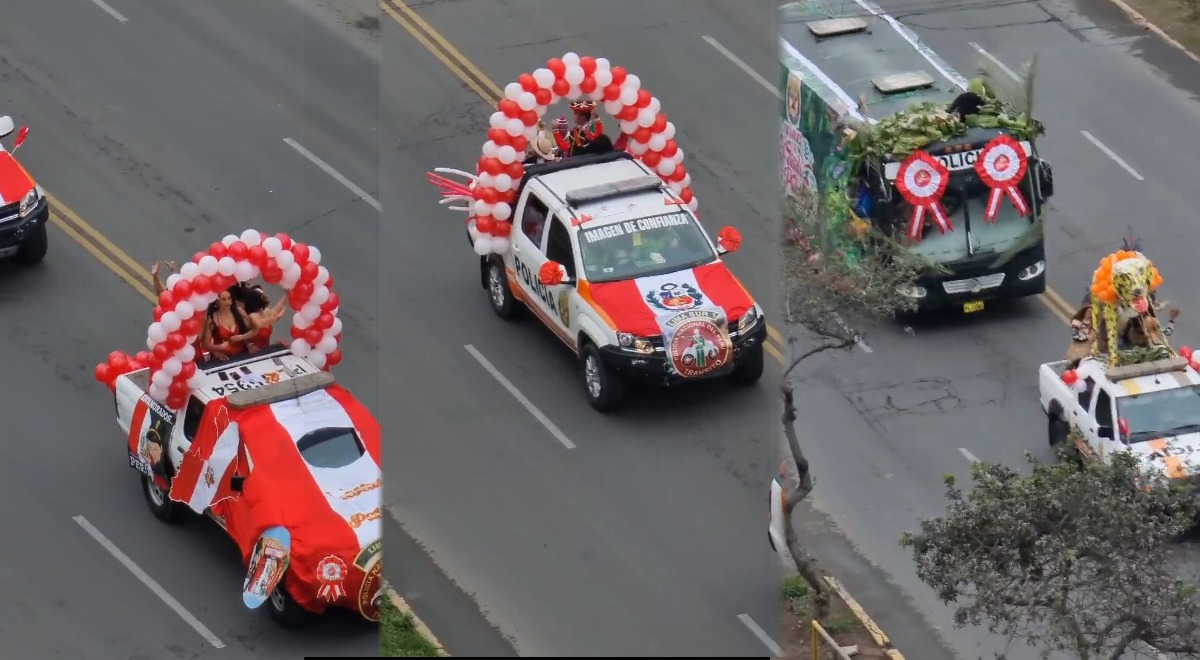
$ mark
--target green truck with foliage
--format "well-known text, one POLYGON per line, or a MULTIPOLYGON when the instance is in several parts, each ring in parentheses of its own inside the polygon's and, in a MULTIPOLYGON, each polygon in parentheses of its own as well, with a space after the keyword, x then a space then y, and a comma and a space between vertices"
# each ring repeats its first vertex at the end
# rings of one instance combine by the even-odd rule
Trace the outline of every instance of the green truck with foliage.
POLYGON ((809 0, 781 5, 781 140, 782 176, 791 227, 797 237, 821 233, 852 262, 868 253, 888 255, 900 250, 929 264, 927 271, 901 293, 915 299, 920 311, 954 307, 968 313, 984 309, 985 301, 1041 294, 1046 288, 1043 210, 1054 189, 1050 163, 1039 157, 1036 141, 1045 128, 1031 117, 1034 62, 1028 63, 1020 76, 988 70, 996 65, 982 60, 978 77, 969 81, 954 71, 903 25, 866 0, 809 0))

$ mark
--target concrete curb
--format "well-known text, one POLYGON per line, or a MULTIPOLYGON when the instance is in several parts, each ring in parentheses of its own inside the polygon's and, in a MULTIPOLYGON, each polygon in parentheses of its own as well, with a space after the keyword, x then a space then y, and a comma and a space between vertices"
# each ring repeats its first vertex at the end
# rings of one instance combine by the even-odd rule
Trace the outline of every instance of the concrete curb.
POLYGON ((417 615, 408 603, 389 585, 385 585, 385 589, 390 599, 399 611, 406 614, 412 619, 415 629, 434 646, 441 657, 451 657, 439 640, 417 615))
POLYGON ((1200 63, 1200 56, 1194 53, 1159 27, 1151 22, 1142 14, 1122 0, 1109 0, 1119 9, 1136 25, 1153 33, 1164 41, 1182 52, 1195 62, 1200 63))
POLYGON ((861 624, 884 651, 890 660, 905 660, 903 654, 893 647, 888 637, 883 631, 870 617, 863 608, 849 593, 835 577, 825 575, 824 579, 829 586, 847 606, 861 624))

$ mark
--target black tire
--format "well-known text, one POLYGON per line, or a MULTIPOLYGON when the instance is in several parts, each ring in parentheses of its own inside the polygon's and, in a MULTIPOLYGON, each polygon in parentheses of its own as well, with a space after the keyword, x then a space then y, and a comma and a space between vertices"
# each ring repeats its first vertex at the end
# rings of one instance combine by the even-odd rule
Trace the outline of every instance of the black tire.
POLYGON ((148 505, 154 516, 164 522, 171 524, 181 522, 184 518, 187 510, 185 506, 171 500, 168 493, 161 490, 150 477, 141 474, 141 482, 142 490, 148 505))
POLYGON ((43 261, 48 251, 48 232, 45 223, 38 223, 31 231, 29 235, 22 244, 16 256, 17 261, 25 265, 34 265, 43 261))
POLYGON ((510 289, 503 263, 499 258, 494 257, 486 260, 484 267, 484 286, 488 296, 489 304, 496 315, 501 318, 507 320, 511 319, 516 315, 518 302, 514 298, 510 289))
POLYGON ((306 627, 314 621, 316 615, 300 606, 287 591, 285 586, 286 576, 277 586, 265 603, 269 615, 277 624, 286 629, 293 630, 306 627))
POLYGON ((1069 424, 1058 414, 1053 412, 1048 415, 1048 441, 1051 447, 1056 448, 1064 447, 1066 443, 1069 433, 1069 424))
POLYGON ((756 384, 762 376, 764 371, 764 347, 760 344, 751 349, 748 353, 744 355, 742 363, 737 366, 730 376, 733 381, 739 385, 750 386, 756 384))
POLYGON ((589 404, 596 410, 602 412, 608 412, 616 409, 624 399, 625 384, 619 376, 605 365, 599 350, 594 344, 587 342, 583 347, 580 358, 581 374, 583 378, 584 392, 589 404))

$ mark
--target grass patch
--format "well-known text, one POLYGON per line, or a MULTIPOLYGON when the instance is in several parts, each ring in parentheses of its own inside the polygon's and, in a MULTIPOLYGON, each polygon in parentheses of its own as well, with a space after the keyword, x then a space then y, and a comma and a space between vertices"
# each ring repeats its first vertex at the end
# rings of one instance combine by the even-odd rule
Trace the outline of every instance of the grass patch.
POLYGON ((439 657, 440 655, 436 647, 418 631, 411 616, 397 608, 390 598, 382 598, 380 618, 380 657, 439 657))
MULTIPOLYGON (((783 606, 785 656, 795 656, 810 657, 813 613, 812 589, 797 573, 786 576, 781 586, 783 606)), ((842 645, 858 645, 859 649, 856 659, 869 660, 886 657, 884 651, 876 645, 859 621, 836 595, 831 594, 830 612, 820 623, 827 633, 842 645)), ((822 640, 820 644, 822 660, 835 660, 837 657, 822 640)))
POLYGON ((1200 0, 1125 0, 1127 4, 1135 9, 1149 20, 1193 52, 1200 52, 1200 0))

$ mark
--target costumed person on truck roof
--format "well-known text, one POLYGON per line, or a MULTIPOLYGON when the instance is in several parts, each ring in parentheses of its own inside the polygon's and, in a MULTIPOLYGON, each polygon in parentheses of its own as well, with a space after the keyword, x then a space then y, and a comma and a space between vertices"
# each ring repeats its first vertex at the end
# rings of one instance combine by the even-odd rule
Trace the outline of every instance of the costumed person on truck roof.
POLYGON ((597 102, 589 100, 580 100, 569 103, 569 106, 574 115, 574 125, 568 129, 566 125, 566 118, 560 117, 554 121, 554 137, 562 153, 567 156, 577 155, 577 150, 592 141, 599 135, 604 133, 603 124, 598 115, 597 102))

